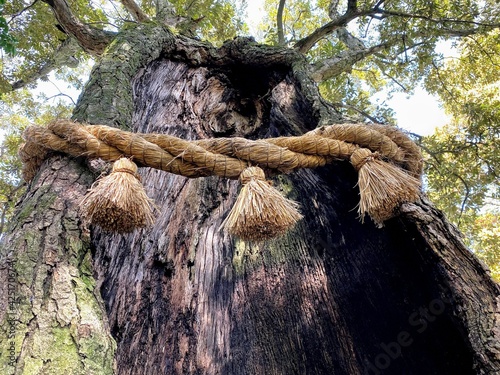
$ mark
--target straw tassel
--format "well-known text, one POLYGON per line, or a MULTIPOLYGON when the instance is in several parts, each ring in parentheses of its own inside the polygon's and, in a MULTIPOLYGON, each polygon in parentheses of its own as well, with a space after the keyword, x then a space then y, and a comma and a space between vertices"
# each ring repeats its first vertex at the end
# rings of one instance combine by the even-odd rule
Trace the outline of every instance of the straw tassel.
POLYGON ((84 219, 89 221, 94 224, 98 225, 105 230, 122 233, 132 232, 136 228, 146 227, 152 224, 154 219, 152 211, 154 207, 154 203, 146 194, 143 186, 137 173, 137 165, 127 158, 121 158, 114 163, 112 171, 109 175, 98 180, 91 188, 80 204, 80 211, 84 219))
POLYGON ((420 192, 420 181, 407 173, 402 169, 394 165, 381 160, 379 154, 364 148, 361 148, 352 153, 350 160, 354 167, 358 170, 359 176, 358 184, 360 192, 360 200, 358 212, 362 221, 367 213, 379 227, 383 226, 383 222, 393 217, 396 213, 396 209, 404 202, 413 202, 418 199, 420 192))
POLYGON ((240 180, 243 185, 239 195, 232 209, 227 217, 222 224, 231 234, 247 241, 263 241, 283 234, 299 220, 303 217, 299 212, 297 203, 286 198, 266 181, 264 171, 258 167, 248 167, 240 174, 240 180))

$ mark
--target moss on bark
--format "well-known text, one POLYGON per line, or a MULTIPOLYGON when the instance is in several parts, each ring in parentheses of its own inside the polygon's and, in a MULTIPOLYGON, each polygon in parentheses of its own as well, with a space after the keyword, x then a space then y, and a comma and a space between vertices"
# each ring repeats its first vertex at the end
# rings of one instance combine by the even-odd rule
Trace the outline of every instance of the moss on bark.
POLYGON ((88 171, 69 159, 57 157, 49 160, 50 167, 43 169, 37 179, 33 181, 17 211, 7 237, 3 239, 0 251, 0 263, 9 272, 0 274, 0 284, 1 316, 0 337, 9 339, 0 341, 0 373, 5 374, 113 374, 115 344, 110 335, 101 297, 95 290, 95 281, 92 276, 89 238, 82 230, 76 207, 92 180, 88 171), (12 352, 12 358, 3 354, 12 352), (13 349, 8 351, 13 342, 13 349))

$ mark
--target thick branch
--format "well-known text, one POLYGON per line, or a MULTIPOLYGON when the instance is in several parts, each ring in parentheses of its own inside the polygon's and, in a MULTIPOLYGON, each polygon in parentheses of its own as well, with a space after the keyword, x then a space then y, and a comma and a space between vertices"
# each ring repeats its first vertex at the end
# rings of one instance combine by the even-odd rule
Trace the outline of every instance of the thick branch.
POLYGON ((386 43, 378 45, 362 50, 348 50, 332 58, 323 60, 315 64, 312 69, 312 78, 317 82, 321 82, 345 72, 349 72, 354 64, 373 54, 382 50, 388 46, 386 43))
POLYGON ((343 27, 336 30, 336 34, 339 40, 343 42, 346 47, 352 50, 357 50, 364 49, 366 48, 363 42, 359 39, 353 35, 344 27, 343 27))
POLYGON ((122 4, 137 22, 145 22, 149 20, 149 18, 137 4, 134 0, 121 0, 122 4))
POLYGON ((72 12, 66 0, 44 0, 52 9, 56 18, 60 25, 67 34, 72 36, 77 40, 79 45, 89 54, 98 56, 101 55, 112 40, 115 34, 114 33, 98 29, 82 23, 72 12))
POLYGON ((280 0, 277 12, 277 23, 278 41, 279 45, 284 45, 285 43, 284 31, 283 24, 283 12, 286 0, 280 0))
MULTIPOLYGON (((349 50, 341 53, 333 58, 325 59, 313 65, 311 69, 312 73, 312 78, 317 82, 321 82, 345 72, 349 72, 354 64, 369 56, 395 45, 402 40, 400 36, 395 37, 381 44, 368 48, 360 48, 356 45, 348 46, 349 50)), ((443 29, 438 31, 435 35, 436 37, 443 36, 463 36, 477 33, 481 30, 477 28, 468 30, 455 30, 443 29)), ((427 43, 424 41, 422 42, 416 42, 409 46, 406 46, 402 53, 414 47, 427 43)), ((425 36, 423 32, 415 35, 416 38, 425 36)), ((341 28, 336 31, 344 30, 348 33, 345 28, 341 28)), ((394 81, 399 84, 394 78, 389 76, 394 81)), ((406 88, 401 86, 404 91, 406 88)), ((356 40, 355 36, 351 36, 356 40)), ((402 52, 398 52, 397 55, 402 52)))
POLYGON ((166 25, 170 26, 175 27, 182 22, 187 20, 186 18, 181 16, 177 14, 175 8, 170 1, 166 0, 155 0, 156 8, 156 19, 160 22, 166 25))
POLYGON ((47 75, 54 70, 63 66, 74 67, 78 66, 78 60, 73 56, 80 50, 80 46, 74 38, 68 37, 59 47, 54 53, 54 55, 47 61, 35 72, 29 76, 17 81, 12 84, 12 91, 26 86, 47 75))
POLYGON ((347 12, 345 13, 352 13, 356 12, 358 7, 357 4, 357 0, 348 0, 347 8, 347 12))
MULTIPOLYGON (((336 30, 336 34, 339 40, 344 43, 347 48, 354 50, 365 49, 364 43, 349 32, 346 27, 341 27, 336 30)), ((329 8, 328 13, 331 20, 334 21, 341 16, 338 10, 338 0, 331 1, 329 8)))
POLYGON ((339 0, 332 0, 329 6, 328 12, 330 19, 334 20, 335 19, 337 18, 339 14, 338 10, 339 0))

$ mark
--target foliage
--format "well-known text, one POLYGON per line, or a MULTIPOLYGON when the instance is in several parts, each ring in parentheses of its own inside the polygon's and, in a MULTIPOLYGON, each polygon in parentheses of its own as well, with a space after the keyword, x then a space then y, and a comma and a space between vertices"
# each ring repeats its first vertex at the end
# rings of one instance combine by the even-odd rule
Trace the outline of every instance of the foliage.
MULTIPOLYGON (((16 49, 16 56, 3 56, 0 62, 2 80, 12 83, 26 79, 37 72, 42 66, 53 58, 54 52, 68 36, 56 27, 57 22, 47 4, 37 1, 29 5, 22 0, 14 0, 6 4, 4 11, 9 20, 10 34, 17 40, 16 49)), ((87 22, 96 23, 101 23, 105 21, 102 11, 96 10, 85 1, 73 3, 75 13, 87 22)), ((80 52, 75 58, 80 59, 85 58, 80 52)))
MULTIPOLYGON (((17 57, 5 56, 0 60, 0 81, 12 83, 32 76, 45 64, 54 59, 54 53, 69 36, 59 26, 49 6, 40 0, 29 4, 24 0, 14 0, 5 5, 4 11, 9 24, 9 36, 17 41, 17 57)), ((237 8, 232 1, 215 1, 211 0, 197 1, 178 0, 171 2, 179 12, 179 16, 195 20, 199 31, 197 36, 215 43, 220 43, 235 36, 237 32, 243 27, 240 14, 244 8, 237 8)), ((103 0, 69 0, 69 4, 74 15, 81 21, 92 26, 112 31, 118 31, 124 24, 134 20, 126 12, 120 2, 107 2, 103 0)), ((74 57, 76 61, 83 61, 88 60, 89 56, 80 51, 74 57)), ((154 13, 154 6, 146 1, 145 8, 153 17, 154 13)), ((57 72, 63 68, 58 66, 57 72)))
POLYGON ((429 183, 429 195, 458 227, 468 235, 470 244, 479 255, 483 254, 487 264, 498 273, 498 257, 491 254, 497 248, 491 244, 498 239, 498 234, 485 236, 488 226, 498 222, 499 211, 491 208, 500 203, 500 155, 498 151, 498 142, 500 138, 500 81, 498 77, 498 67, 500 63, 500 32, 495 30, 487 34, 466 38, 460 45, 460 57, 447 62, 442 69, 433 71, 427 83, 428 90, 440 96, 447 111, 454 116, 451 123, 431 136, 423 138, 422 143, 427 155, 426 171, 429 183), (484 232, 480 223, 485 225, 484 232))
POLYGON ((9 34, 9 29, 7 21, 1 14, 3 14, 3 9, 5 4, 5 0, 0 0, 0 48, 4 50, 8 55, 14 55, 15 50, 16 39, 9 34))
POLYGON ((500 242, 500 211, 496 210, 478 216, 469 230, 468 236, 470 246, 474 249, 476 253, 489 267, 493 278, 500 282, 500 251, 498 251, 498 245, 500 242))
MULTIPOLYGON (((302 38, 313 32, 315 28, 323 23, 328 22, 328 15, 325 9, 327 2, 320 0, 321 5, 314 1, 294 1, 293 4, 289 1, 284 9, 283 17, 285 40, 287 45, 291 46, 296 42, 302 38)), ((264 41, 266 44, 277 45, 278 43, 276 22, 277 12, 277 6, 278 2, 274 0, 265 0, 264 5, 267 14, 260 24, 260 28, 264 29, 264 41)))
POLYGON ((179 0, 174 2, 178 14, 190 19, 198 21, 198 37, 218 45, 227 40, 234 38, 243 28, 243 22, 240 15, 244 8, 238 8, 236 3, 232 1, 223 1, 203 0, 195 2, 191 0, 179 0))
MULTIPOLYGON (((483 25, 498 24, 500 17, 495 11, 499 6, 494 2, 480 2, 468 0, 452 1, 414 1, 391 2, 358 1, 357 6, 360 11, 372 9, 377 2, 381 4, 379 11, 358 17, 347 26, 351 41, 363 48, 381 45, 383 49, 356 62, 344 77, 333 77, 330 83, 323 82, 323 93, 338 102, 339 92, 348 93, 350 100, 343 103, 369 113, 374 104, 363 98, 383 89, 387 91, 396 90, 410 93, 416 86, 427 78, 434 68, 443 66, 442 58, 436 51, 436 44, 441 41, 471 33, 480 33, 488 28, 483 25), (351 98, 357 94, 361 96, 355 100, 351 98)), ((290 46, 329 21, 328 12, 331 2, 322 0, 301 0, 287 3, 283 18, 286 43, 290 46)), ((345 40, 334 32, 324 37, 307 53, 312 62, 339 55, 350 49, 345 40)), ((266 6, 270 10, 260 26, 264 31, 264 42, 277 45, 276 13, 277 1, 266 0, 266 6)), ((346 2, 340 1, 335 15, 340 16, 346 9, 346 2)), ((380 119, 388 122, 392 120, 389 113, 389 117, 380 119)), ((353 111, 344 110, 345 113, 352 115, 353 111)))

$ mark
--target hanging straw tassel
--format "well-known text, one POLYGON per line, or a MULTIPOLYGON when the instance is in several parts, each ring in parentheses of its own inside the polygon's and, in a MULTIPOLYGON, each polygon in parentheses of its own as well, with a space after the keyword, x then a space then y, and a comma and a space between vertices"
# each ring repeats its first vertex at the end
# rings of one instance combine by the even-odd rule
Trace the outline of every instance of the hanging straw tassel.
POLYGON ((132 232, 136 228, 145 227, 151 225, 154 219, 152 212, 154 205, 153 201, 146 195, 144 188, 137 173, 137 165, 127 158, 121 158, 114 163, 112 171, 109 175, 97 181, 91 188, 80 204, 80 211, 84 219, 89 221, 94 224, 98 225, 105 230, 122 233, 132 232))
POLYGON ((360 201, 358 212, 363 222, 366 212, 378 226, 382 227, 384 221, 389 219, 395 215, 395 211, 403 202, 413 202, 418 199, 420 192, 420 181, 407 173, 402 169, 392 164, 382 161, 378 153, 372 153, 369 149, 361 148, 353 152, 350 159, 351 163, 359 171, 359 180, 358 184, 360 192, 360 201))
POLYGON ((298 211, 298 204, 286 198, 266 181, 264 171, 258 167, 247 167, 240 175, 240 180, 243 185, 239 195, 231 211, 222 224, 227 229, 229 233, 247 241, 263 241, 283 234, 299 220, 303 217, 298 211))

